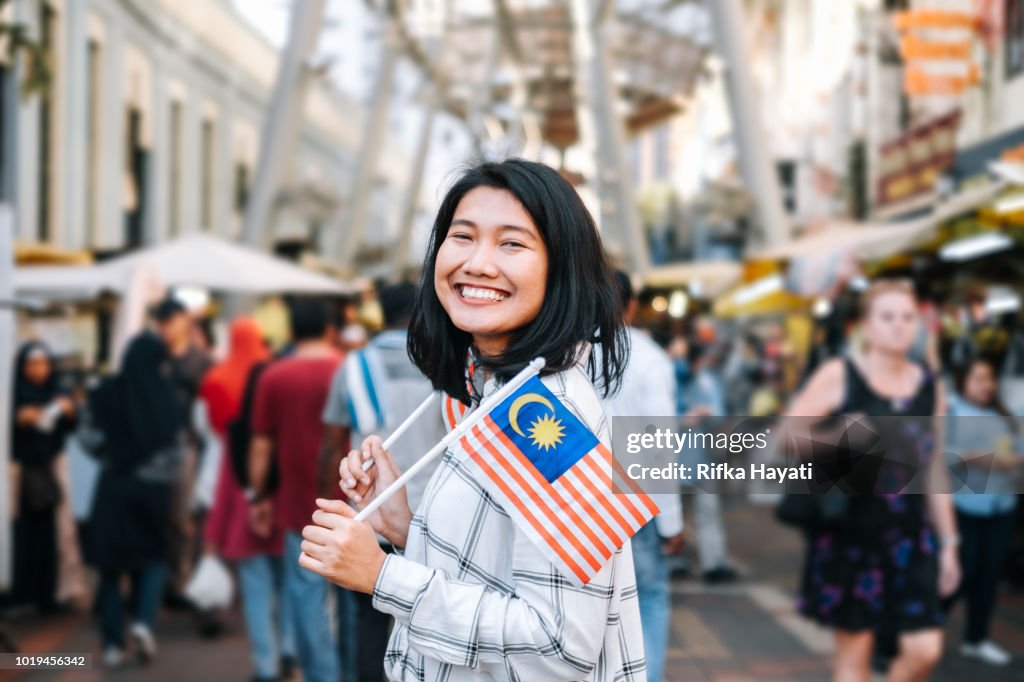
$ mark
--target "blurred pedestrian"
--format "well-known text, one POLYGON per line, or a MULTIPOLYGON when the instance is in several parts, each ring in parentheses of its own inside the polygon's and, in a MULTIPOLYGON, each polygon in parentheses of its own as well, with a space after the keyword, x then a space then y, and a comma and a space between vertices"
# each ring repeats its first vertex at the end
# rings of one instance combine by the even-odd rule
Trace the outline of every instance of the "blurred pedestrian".
MULTIPOLYGON (((295 656, 293 631, 289 613, 282 606, 282 566, 283 538, 281 529, 274 527, 268 536, 255 535, 249 524, 248 505, 242 485, 236 480, 230 457, 221 454, 213 503, 206 521, 204 534, 207 553, 217 555, 235 563, 241 588, 242 605, 255 675, 254 682, 267 682, 277 679, 283 668, 289 667, 285 660, 295 656)), ((200 395, 207 407, 212 427, 220 440, 218 447, 226 448, 227 426, 239 414, 245 383, 253 367, 270 358, 259 325, 252 318, 239 318, 231 324, 228 357, 208 372, 200 388, 200 395)))
MULTIPOLYGON (((417 287, 411 283, 383 286, 378 294, 386 328, 364 348, 349 354, 334 376, 323 418, 326 427, 328 460, 321 469, 331 488, 321 491, 321 496, 330 497, 337 493, 339 464, 350 449, 349 443, 360 443, 375 432, 384 439, 434 391, 430 382, 413 363, 407 352, 408 335, 407 328, 416 303, 417 287)), ((371 595, 344 590, 343 598, 353 605, 355 616, 348 630, 340 628, 343 652, 342 659, 352 678, 361 682, 384 680, 384 659, 392 617, 374 609, 371 595), (345 653, 355 660, 345 661, 345 653)), ((431 444, 438 442, 447 434, 440 410, 436 409, 420 417, 402 437, 392 459, 403 469, 410 467, 431 444)), ((410 509, 416 510, 437 464, 423 468, 406 486, 410 509)), ((384 537, 377 537, 384 552, 391 553, 395 550, 384 537)))
MULTIPOLYGON (((719 584, 734 581, 738 576, 728 557, 727 534, 722 508, 720 485, 718 481, 708 481, 691 496, 693 511, 693 525, 702 578, 708 584, 719 584)), ((714 418, 725 417, 726 411, 724 385, 718 373, 718 358, 712 345, 695 340, 689 344, 689 364, 692 374, 687 390, 686 402, 689 406, 689 413, 703 419, 702 424, 709 425, 714 418)), ((692 464, 711 463, 708 451, 697 447, 692 464)))
POLYGON ((299 566, 301 533, 316 505, 318 461, 323 443, 323 426, 321 420, 332 378, 342 358, 334 348, 327 303, 320 299, 298 298, 289 305, 293 349, 290 355, 269 365, 260 376, 255 393, 249 461, 250 522, 258 535, 269 537, 276 522, 284 530, 284 589, 293 617, 300 666, 306 682, 336 682, 339 675, 339 664, 331 622, 332 618, 327 581, 299 566), (265 495, 272 458, 276 460, 279 474, 279 488, 272 498, 265 495))
POLYGON ((665 350, 673 363, 673 372, 676 387, 675 404, 677 415, 684 415, 689 409, 687 398, 688 388, 693 376, 692 368, 689 363, 689 344, 684 334, 677 334, 671 338, 665 350))
MULTIPOLYGON (((833 680, 868 680, 875 632, 899 632, 899 654, 889 669, 889 680, 925 680, 942 655, 944 617, 940 598, 951 595, 960 581, 957 526, 950 495, 933 490, 928 494, 851 495, 841 523, 811 530, 799 604, 800 612, 833 630, 837 648, 833 680)), ((789 407, 788 416, 810 417, 856 413, 873 417, 926 417, 943 415, 945 408, 942 387, 927 366, 908 357, 916 336, 919 312, 912 286, 901 281, 879 280, 862 295, 861 330, 867 345, 857 354, 824 362, 789 407)), ((894 442, 881 466, 893 468, 878 472, 878 480, 886 481, 889 475, 929 467, 938 479, 946 472, 935 438, 936 426, 929 420, 917 420, 920 431, 911 443, 894 442)), ((874 421, 882 428, 884 419, 874 421)))
POLYGON ((961 335, 954 343, 951 355, 952 366, 962 366, 975 357, 981 356, 989 359, 999 374, 1011 348, 1012 333, 992 311, 988 304, 989 292, 984 286, 974 285, 967 288, 964 295, 963 328, 961 335))
MULTIPOLYGON (((374 606, 396 618, 384 664, 391 680, 548 680, 635 681, 647 678, 630 543, 592 559, 597 574, 580 590, 470 472, 457 447, 442 458, 415 517, 403 488, 365 522, 354 522, 355 512, 344 502, 323 500, 304 534, 302 565, 347 588, 373 595, 374 606), (386 555, 377 544, 375 530, 405 552, 386 555)), ((513 158, 468 169, 448 192, 436 218, 409 337, 410 356, 436 387, 447 392, 448 426, 539 356, 546 358, 544 385, 607 447, 611 444, 599 393, 615 392, 627 355, 619 298, 594 222, 571 185, 550 167, 513 158)), ((357 506, 368 503, 399 476, 398 468, 375 435, 349 454, 340 467, 341 478, 357 506), (376 464, 364 472, 361 465, 372 456, 376 464)))
MULTIPOLYGON (((684 546, 683 516, 679 489, 671 493, 652 495, 662 512, 638 531, 631 541, 646 659, 648 682, 661 682, 668 651, 671 609, 668 557, 679 553, 684 546)), ((675 415, 676 391, 673 362, 667 353, 658 346, 648 334, 632 325, 639 304, 627 274, 616 270, 615 277, 621 295, 625 324, 629 339, 629 354, 618 392, 604 400, 606 414, 611 426, 615 417, 671 417, 675 415)))
POLYGON ((193 608, 183 594, 198 556, 200 546, 197 530, 197 519, 193 517, 192 499, 202 446, 201 437, 193 425, 194 417, 193 410, 202 377, 212 364, 212 359, 208 351, 196 339, 198 335, 195 322, 181 301, 168 296, 153 308, 153 318, 157 332, 164 342, 170 355, 169 370, 170 381, 186 414, 187 422, 181 468, 173 486, 169 554, 169 572, 167 578, 167 605, 176 608, 193 608))
POLYGON ((21 347, 15 360, 13 405, 14 409, 11 458, 17 472, 12 498, 17 501, 13 522, 13 575, 12 590, 5 600, 6 608, 32 604, 42 614, 57 611, 58 546, 57 541, 57 509, 66 497, 57 473, 67 436, 75 421, 76 408, 69 394, 61 389, 50 352, 43 342, 31 341, 21 347))
POLYGON ((963 486, 967 491, 954 494, 958 528, 961 535, 960 558, 963 569, 963 582, 948 607, 960 596, 967 601, 967 620, 961 654, 994 665, 1007 665, 1012 659, 1006 650, 989 639, 989 627, 995 605, 998 587, 1005 566, 1007 550, 1014 530, 1016 499, 1010 474, 1020 470, 1024 462, 1021 454, 1020 429, 1018 422, 1003 405, 999 395, 995 364, 989 358, 977 357, 955 374, 956 394, 951 398, 947 434, 947 451, 965 461, 968 472, 963 486))
POLYGON ((102 444, 92 448, 101 454, 102 469, 90 518, 88 558, 101 573, 97 603, 105 661, 110 667, 122 664, 124 653, 122 577, 129 573, 133 586, 132 605, 134 620, 131 631, 140 659, 149 661, 157 652, 154 628, 167 569, 172 488, 180 476, 187 422, 186 409, 168 378, 170 358, 167 346, 157 336, 145 331, 129 343, 119 374, 102 382, 89 396, 89 410, 96 429, 102 436, 102 444))

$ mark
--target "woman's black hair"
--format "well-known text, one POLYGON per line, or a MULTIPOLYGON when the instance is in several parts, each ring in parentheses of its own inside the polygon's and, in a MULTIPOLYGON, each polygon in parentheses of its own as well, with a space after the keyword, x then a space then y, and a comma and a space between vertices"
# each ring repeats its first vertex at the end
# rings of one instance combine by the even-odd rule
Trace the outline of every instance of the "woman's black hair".
POLYGON ((1008 409, 1003 402, 998 391, 998 369, 996 363, 990 358, 983 355, 978 355, 971 358, 955 370, 953 374, 954 387, 960 397, 966 399, 966 384, 971 373, 977 365, 986 365, 991 371, 996 382, 996 389, 991 404, 982 407, 989 407, 1005 418, 1011 432, 1015 434, 1019 432, 1019 425, 1017 419, 1008 409))
POLYGON ((499 383, 509 380, 538 355, 546 359, 545 373, 561 372, 579 363, 581 341, 595 344, 587 368, 595 387, 606 396, 617 390, 628 355, 628 340, 623 325, 623 312, 618 288, 605 257, 595 223, 574 188, 551 167, 520 159, 510 159, 500 162, 486 162, 464 171, 445 196, 434 222, 415 309, 409 328, 408 345, 409 356, 435 387, 466 404, 472 403, 465 376, 466 356, 472 344, 472 335, 456 328, 442 306, 434 288, 435 265, 439 249, 446 238, 457 207, 465 195, 477 187, 489 187, 510 192, 530 215, 546 246, 549 260, 544 301, 536 319, 514 333, 502 355, 476 358, 477 366, 492 372, 499 383))

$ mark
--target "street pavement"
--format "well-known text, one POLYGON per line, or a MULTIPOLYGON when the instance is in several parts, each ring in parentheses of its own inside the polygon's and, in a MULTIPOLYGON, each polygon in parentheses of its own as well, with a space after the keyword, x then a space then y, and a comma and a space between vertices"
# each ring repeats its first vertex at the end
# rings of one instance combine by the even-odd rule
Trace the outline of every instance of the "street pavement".
MULTIPOLYGON (((673 604, 671 645, 665 680, 672 682, 819 682, 828 679, 831 634, 794 614, 792 595, 797 583, 802 551, 801 537, 773 521, 770 507, 731 498, 726 511, 730 550, 743 577, 736 583, 708 587, 697 579, 676 579, 671 587, 673 604)), ((195 681, 242 682, 251 679, 247 645, 238 612, 229 614, 227 631, 217 639, 200 639, 193 616, 184 612, 163 612, 158 630, 160 651, 156 661, 145 667, 134 664, 117 671, 104 670, 98 658, 96 633, 88 614, 74 614, 42 620, 33 616, 2 625, 25 653, 94 653, 92 671, 0 671, 0 682, 11 680, 22 682, 190 682, 195 681)), ((954 611, 947 629, 950 646, 933 679, 942 682, 970 680, 1004 682, 1024 680, 1024 594, 1003 588, 993 628, 993 638, 1018 657, 1009 667, 996 668, 962 658, 957 652, 963 623, 961 607, 954 611)))

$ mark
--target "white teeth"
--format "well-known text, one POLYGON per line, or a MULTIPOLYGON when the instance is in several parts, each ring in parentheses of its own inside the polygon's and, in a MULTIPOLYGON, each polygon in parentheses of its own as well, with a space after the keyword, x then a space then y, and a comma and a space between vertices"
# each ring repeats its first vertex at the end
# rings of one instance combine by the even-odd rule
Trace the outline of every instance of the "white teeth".
POLYGON ((468 286, 462 286, 462 297, 496 301, 501 301, 505 299, 504 295, 489 289, 485 289, 468 286))

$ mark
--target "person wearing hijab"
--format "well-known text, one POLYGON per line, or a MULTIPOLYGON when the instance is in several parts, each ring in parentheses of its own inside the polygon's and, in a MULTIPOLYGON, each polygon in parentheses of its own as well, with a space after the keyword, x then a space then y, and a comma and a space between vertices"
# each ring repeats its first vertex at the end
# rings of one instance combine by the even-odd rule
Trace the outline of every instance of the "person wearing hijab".
POLYGON ((57 610, 56 593, 58 559, 56 511, 64 496, 55 471, 56 460, 61 456, 67 434, 74 424, 75 406, 69 396, 61 390, 49 350, 42 342, 34 341, 23 345, 16 356, 14 395, 14 423, 12 435, 12 458, 20 469, 17 511, 13 526, 13 580, 9 606, 32 604, 43 614, 57 610))
MULTIPOLYGON (((206 520, 204 535, 207 554, 218 555, 236 564, 240 583, 243 610, 256 681, 275 680, 284 668, 292 668, 296 651, 290 620, 281 596, 283 537, 281 528, 274 528, 265 536, 254 533, 249 523, 249 505, 242 486, 235 476, 230 454, 221 455, 212 508, 206 520), (273 623, 276 604, 279 628, 273 623), (284 660, 279 662, 278 651, 284 660)), ((253 318, 239 318, 231 325, 228 357, 208 372, 199 389, 200 397, 206 405, 212 427, 227 451, 228 424, 239 415, 247 379, 255 366, 271 359, 259 325, 253 318)))
POLYGON ((132 578, 134 618, 131 630, 139 658, 145 662, 157 654, 153 629, 166 573, 172 484, 182 463, 182 438, 187 424, 186 411, 169 380, 169 352, 162 339, 145 331, 128 344, 119 374, 104 381, 90 396, 89 405, 96 428, 103 433, 102 468, 90 521, 89 560, 101 572, 97 604, 106 665, 118 667, 124 659, 123 604, 120 586, 122 575, 129 572, 132 578))

